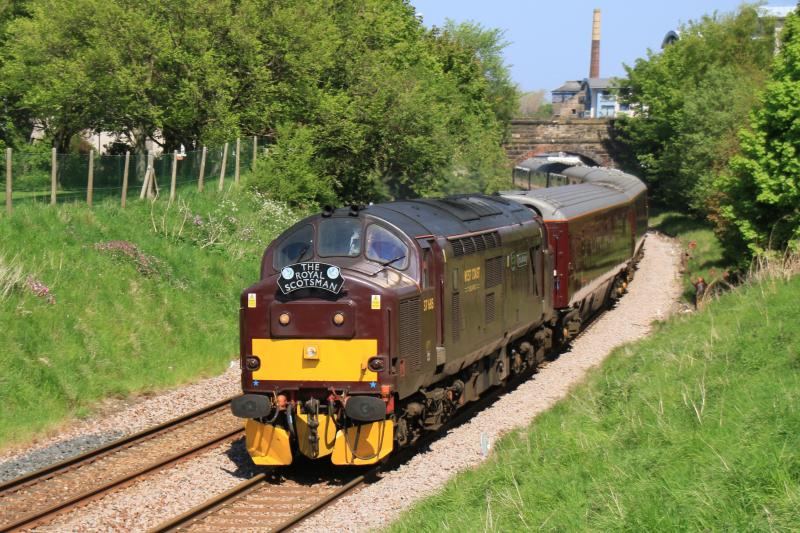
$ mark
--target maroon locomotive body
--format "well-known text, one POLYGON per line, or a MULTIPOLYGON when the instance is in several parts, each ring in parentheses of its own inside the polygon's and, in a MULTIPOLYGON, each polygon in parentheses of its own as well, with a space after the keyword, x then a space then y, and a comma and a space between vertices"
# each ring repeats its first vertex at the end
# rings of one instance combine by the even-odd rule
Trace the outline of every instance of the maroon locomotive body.
POLYGON ((638 220, 630 218, 638 197, 612 184, 581 184, 562 188, 567 196, 587 194, 604 205, 599 211, 577 206, 571 211, 552 209, 561 197, 521 198, 518 191, 495 196, 471 195, 429 200, 413 200, 326 211, 295 224, 267 248, 262 261, 260 281, 243 292, 241 299, 241 355, 243 396, 233 400, 233 413, 245 419, 247 448, 256 464, 286 465, 299 453, 311 458, 329 457, 336 465, 374 464, 392 451, 415 440, 423 431, 438 428, 461 406, 512 376, 534 369, 552 347, 576 334, 578 325, 628 281, 639 239, 638 220))

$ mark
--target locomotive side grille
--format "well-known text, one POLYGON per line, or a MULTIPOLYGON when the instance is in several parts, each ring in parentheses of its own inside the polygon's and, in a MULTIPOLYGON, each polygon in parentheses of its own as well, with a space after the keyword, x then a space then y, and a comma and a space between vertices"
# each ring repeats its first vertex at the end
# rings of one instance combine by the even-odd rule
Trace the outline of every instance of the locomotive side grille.
POLYGON ((490 293, 486 295, 485 304, 485 321, 487 324, 491 322, 495 319, 496 310, 495 299, 495 293, 490 293))
POLYGON ((485 287, 488 289, 496 286, 502 284, 503 278, 503 267, 502 256, 498 256, 486 260, 485 269, 486 270, 485 287))
POLYGON ((452 298, 452 338, 453 342, 457 342, 460 338, 461 320, 460 297, 459 293, 453 293, 452 298))
POLYGON ((400 357, 406 359, 409 366, 412 371, 417 371, 421 370, 422 358, 421 333, 422 327, 420 309, 420 297, 414 297, 400 302, 399 307, 399 349, 400 357))
POLYGON ((470 238, 464 238, 460 240, 462 240, 464 249, 464 255, 475 253, 476 249, 474 241, 470 238))
POLYGON ((500 235, 497 231, 493 231, 476 235, 452 239, 450 241, 453 248, 454 256, 460 256, 467 255, 489 249, 499 247, 501 243, 500 235))

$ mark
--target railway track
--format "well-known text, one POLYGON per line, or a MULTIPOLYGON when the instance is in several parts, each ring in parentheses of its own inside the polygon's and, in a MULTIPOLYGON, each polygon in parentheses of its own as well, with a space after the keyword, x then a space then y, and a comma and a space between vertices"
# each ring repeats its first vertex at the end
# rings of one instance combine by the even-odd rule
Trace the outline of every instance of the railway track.
POLYGON ((331 466, 324 462, 311 463, 299 466, 302 472, 282 474, 275 468, 258 474, 227 491, 152 529, 150 533, 184 532, 199 533, 252 530, 264 531, 271 525, 269 531, 280 532, 287 531, 347 494, 352 492, 364 484, 377 479, 382 471, 392 469, 409 460, 412 456, 451 429, 467 421, 479 411, 490 405, 501 395, 513 389, 532 375, 528 374, 520 376, 509 384, 493 389, 482 398, 462 410, 452 419, 434 433, 420 437, 416 444, 392 454, 382 463, 376 466, 350 470, 331 466))
POLYGON ((48 522, 58 515, 85 504, 94 499, 130 484, 143 476, 163 469, 179 461, 197 454, 213 446, 239 437, 243 432, 240 421, 229 414, 229 398, 162 424, 117 440, 101 447, 12 480, 0 485, 0 533, 28 529, 48 522))

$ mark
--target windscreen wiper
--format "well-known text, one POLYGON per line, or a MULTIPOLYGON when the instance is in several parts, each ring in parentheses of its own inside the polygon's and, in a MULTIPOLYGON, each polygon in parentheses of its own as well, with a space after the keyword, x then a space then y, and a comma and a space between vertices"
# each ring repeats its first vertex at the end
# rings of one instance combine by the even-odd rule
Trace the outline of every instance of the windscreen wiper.
POLYGON ((380 263, 382 267, 386 267, 397 261, 404 259, 407 256, 404 254, 402 254, 388 261, 380 263))
POLYGON ((311 246, 312 245, 308 244, 303 247, 298 256, 295 260, 295 262, 300 262, 301 260, 309 250, 311 246))

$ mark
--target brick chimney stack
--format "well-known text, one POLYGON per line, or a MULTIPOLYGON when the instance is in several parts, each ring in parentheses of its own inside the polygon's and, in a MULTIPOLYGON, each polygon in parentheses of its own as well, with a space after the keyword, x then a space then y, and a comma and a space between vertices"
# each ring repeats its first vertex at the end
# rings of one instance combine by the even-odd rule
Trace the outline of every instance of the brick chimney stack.
POLYGON ((592 37, 591 52, 590 69, 589 78, 600 78, 600 35, 601 17, 600 8, 595 8, 593 14, 592 37))

